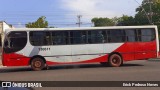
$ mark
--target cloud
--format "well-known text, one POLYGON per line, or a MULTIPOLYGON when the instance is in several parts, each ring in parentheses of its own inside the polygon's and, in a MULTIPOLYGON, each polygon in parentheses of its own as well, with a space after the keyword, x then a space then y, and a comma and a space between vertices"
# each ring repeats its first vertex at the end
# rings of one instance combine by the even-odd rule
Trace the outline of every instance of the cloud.
POLYGON ((24 28, 24 25, 20 22, 16 24, 18 25, 15 27, 20 28, 24 28))
MULTIPOLYGON (((109 17, 109 18, 117 16, 118 17, 124 15, 122 14, 132 15, 132 17, 135 13, 135 8, 139 6, 134 0, 61 0, 61 7, 64 9, 71 11, 73 11, 69 13, 72 14, 80 14, 89 18, 94 17, 109 17)), ((141 3, 143 1, 141 0, 136 0, 141 3)))
POLYGON ((107 17, 112 17, 112 16, 117 14, 109 10, 104 10, 105 8, 103 3, 107 1, 105 0, 62 0, 62 4, 63 8, 67 9, 74 12, 71 13, 74 14, 81 14, 88 17, 103 16, 104 18, 104 15, 108 15, 105 17, 109 16, 107 17))
POLYGON ((93 26, 93 24, 91 24, 91 19, 95 17, 106 17, 110 18, 117 17, 121 17, 123 15, 129 15, 134 16, 136 12, 135 13, 135 9, 140 5, 135 1, 139 1, 137 2, 142 3, 143 0, 112 0, 59 0, 59 6, 62 10, 64 13, 65 11, 64 15, 66 20, 63 20, 63 22, 77 22, 77 15, 82 15, 81 22, 83 23, 83 27, 84 25, 89 26, 93 26))

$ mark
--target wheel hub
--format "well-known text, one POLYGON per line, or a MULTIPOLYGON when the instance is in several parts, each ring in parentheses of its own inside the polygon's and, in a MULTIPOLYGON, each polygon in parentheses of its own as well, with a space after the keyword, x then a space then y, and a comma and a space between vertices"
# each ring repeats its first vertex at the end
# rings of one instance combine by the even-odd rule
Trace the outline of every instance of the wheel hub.
POLYGON ((119 59, 115 57, 112 61, 114 64, 118 64, 120 62, 119 59))
POLYGON ((40 61, 36 61, 35 63, 35 67, 41 67, 41 62, 40 61))

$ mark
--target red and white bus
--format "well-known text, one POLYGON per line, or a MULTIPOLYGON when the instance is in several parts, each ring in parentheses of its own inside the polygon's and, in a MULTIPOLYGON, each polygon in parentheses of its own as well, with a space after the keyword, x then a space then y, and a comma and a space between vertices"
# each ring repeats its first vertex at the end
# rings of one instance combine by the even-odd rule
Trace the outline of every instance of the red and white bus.
POLYGON ((80 28, 32 28, 12 29, 6 30, 3 48, 2 62, 4 66, 26 66, 30 65, 35 70, 42 70, 46 66, 50 65, 63 64, 91 63, 98 62, 104 65, 109 64, 110 66, 117 67, 121 66, 125 61, 138 60, 145 60, 150 58, 154 58, 158 56, 159 49, 159 45, 158 34, 157 26, 114 26, 112 27, 102 27, 80 28))

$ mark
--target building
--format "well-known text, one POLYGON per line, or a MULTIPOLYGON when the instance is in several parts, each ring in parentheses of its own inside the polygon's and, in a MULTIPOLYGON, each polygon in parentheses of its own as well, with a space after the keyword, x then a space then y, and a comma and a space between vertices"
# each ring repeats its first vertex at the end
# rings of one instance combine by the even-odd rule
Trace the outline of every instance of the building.
POLYGON ((9 24, 8 24, 4 21, 0 21, 0 34, 2 34, 5 30, 6 29, 13 28, 13 26, 9 24))
POLYGON ((6 29, 13 28, 13 26, 9 24, 8 24, 4 21, 0 21, 0 46, 2 46, 3 38, 4 37, 3 33, 5 30, 6 29))

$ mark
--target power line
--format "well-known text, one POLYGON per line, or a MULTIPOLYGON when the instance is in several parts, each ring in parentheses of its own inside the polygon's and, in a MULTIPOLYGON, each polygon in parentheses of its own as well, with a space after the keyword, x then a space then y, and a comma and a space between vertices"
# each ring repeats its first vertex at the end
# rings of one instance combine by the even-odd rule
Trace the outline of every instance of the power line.
POLYGON ((153 25, 152 14, 153 14, 152 11, 152 2, 153 1, 149 0, 150 8, 150 16, 151 22, 153 25))
POLYGON ((133 0, 138 3, 144 12, 150 24, 153 24, 151 19, 148 15, 146 11, 140 3, 136 0, 133 0))
MULTIPOLYGON (((65 24, 61 23, 59 24, 47 24, 50 25, 75 25, 77 24, 71 23, 65 24)), ((20 24, 16 23, 12 23, 12 25, 26 25, 23 23, 18 23, 20 24)), ((80 24, 83 25, 91 25, 93 23, 82 23, 84 24, 80 24)))

